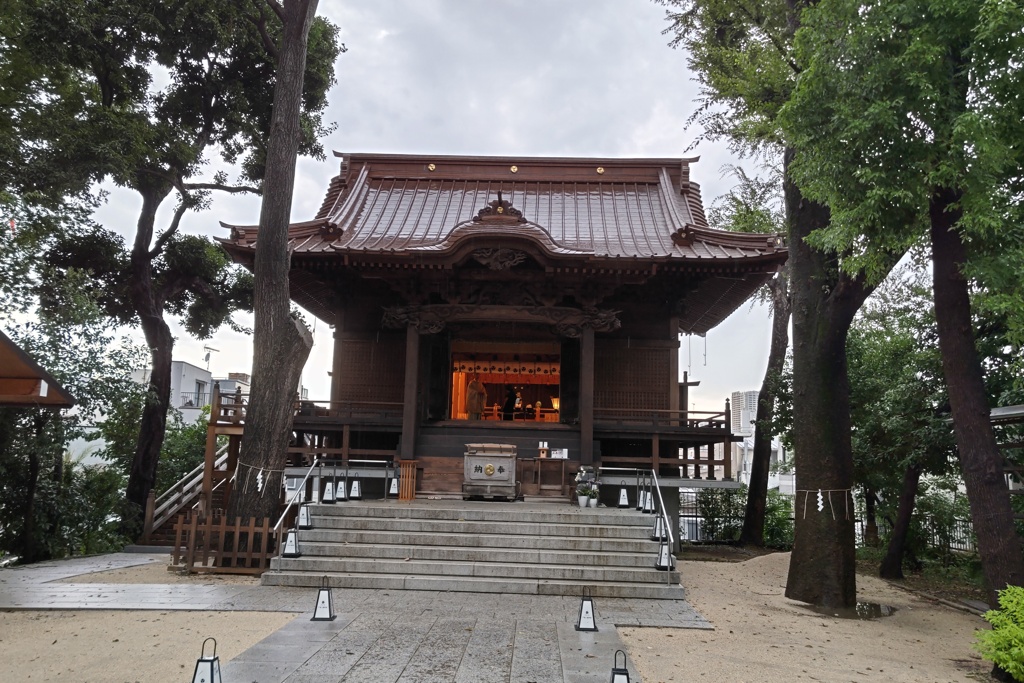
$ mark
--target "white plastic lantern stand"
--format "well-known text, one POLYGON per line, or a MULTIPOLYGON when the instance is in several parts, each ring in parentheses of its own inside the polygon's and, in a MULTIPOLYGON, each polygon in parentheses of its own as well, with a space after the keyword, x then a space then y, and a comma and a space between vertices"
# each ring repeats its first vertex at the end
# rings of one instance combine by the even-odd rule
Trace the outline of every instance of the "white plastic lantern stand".
POLYGON ((297 532, 294 528, 287 530, 284 548, 282 553, 282 557, 291 558, 296 558, 301 556, 299 549, 297 534, 297 532))
POLYGON ((653 491, 649 489, 645 493, 643 509, 644 514, 652 514, 655 512, 654 503, 654 498, 653 491))
POLYGON ((659 549, 658 559, 655 568, 660 571, 668 571, 672 569, 674 565, 674 558, 670 551, 667 540, 662 540, 659 549))
POLYGON ((628 499, 628 495, 625 480, 621 480, 621 485, 618 503, 618 508, 626 508, 630 507, 628 499))
POLYGON ((336 615, 333 608, 333 602, 331 590, 329 584, 328 577, 325 575, 322 579, 321 587, 318 592, 317 600, 313 616, 310 621, 331 621, 335 619, 336 615))
POLYGON ((644 502, 646 495, 646 478, 641 479, 640 472, 637 470, 637 496, 636 511, 642 511, 644 507, 644 502))
POLYGON ((650 538, 653 541, 663 541, 667 540, 667 537, 663 515, 658 514, 656 517, 654 526, 650 538))
POLYGON ((630 683, 630 678, 627 666, 626 654, 621 650, 616 650, 614 658, 611 673, 610 683, 630 683), (618 667, 618 662, 620 653, 622 656, 622 667, 618 667))
POLYGON ((335 472, 332 468, 332 475, 328 477, 325 485, 321 503, 326 504, 334 504, 336 501, 336 479, 335 472))
POLYGON ((392 476, 391 481, 388 493, 390 495, 397 496, 399 493, 399 481, 397 476, 392 476))
POLYGON ((595 612, 593 598, 588 587, 584 587, 583 592, 578 619, 575 628, 578 631, 596 632, 599 630, 596 626, 595 619, 595 612))
POLYGON ((347 499, 347 470, 343 479, 339 481, 337 477, 335 477, 335 498, 336 502, 345 502, 347 499))
POLYGON ((302 503, 299 508, 298 521, 298 529, 308 530, 313 528, 308 503, 302 503))
POLYGON ((222 683, 219 658, 216 654, 216 640, 211 637, 204 640, 200 657, 197 661, 193 679, 193 683, 222 683), (205 646, 209 641, 213 642, 212 654, 208 657, 205 652, 205 646))
POLYGON ((356 473, 356 477, 352 483, 348 498, 351 500, 362 500, 361 487, 361 482, 358 477, 358 473, 356 473))

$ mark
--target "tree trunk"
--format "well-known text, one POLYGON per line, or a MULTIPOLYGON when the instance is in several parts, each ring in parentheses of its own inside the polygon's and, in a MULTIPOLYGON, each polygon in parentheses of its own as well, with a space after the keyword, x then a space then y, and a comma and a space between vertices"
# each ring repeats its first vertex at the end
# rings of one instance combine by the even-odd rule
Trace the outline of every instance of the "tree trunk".
POLYGON ((787 271, 784 269, 770 285, 773 305, 773 317, 770 349, 766 370, 759 393, 756 413, 753 454, 747 500, 743 525, 739 538, 740 545, 764 546, 764 530, 773 430, 771 426, 781 387, 780 381, 789 342, 789 323, 791 310, 787 271))
POLYGON ((828 607, 853 607, 856 601, 854 516, 853 511, 849 395, 845 346, 848 330, 854 315, 870 291, 861 278, 853 279, 841 273, 836 255, 813 250, 804 240, 813 230, 826 227, 830 221, 828 208, 805 199, 789 179, 788 169, 794 154, 791 148, 784 153, 784 187, 789 235, 793 333, 793 410, 796 483, 794 543, 785 595, 792 599, 828 607), (819 511, 819 492, 824 506, 819 511))
POLYGON ((913 463, 906 468, 898 504, 897 514, 889 540, 887 551, 881 562, 879 570, 879 577, 889 579, 904 579, 902 568, 908 534, 910 527, 922 468, 918 463, 913 463))
POLYGON ((126 493, 127 504, 122 516, 122 531, 132 539, 141 534, 147 497, 155 484, 161 450, 165 435, 167 413, 170 399, 171 371, 174 339, 163 317, 163 302, 159 301, 154 287, 150 249, 158 206, 167 193, 167 189, 142 192, 143 204, 131 257, 132 278, 131 293, 133 304, 150 351, 152 366, 147 394, 140 421, 139 435, 129 475, 126 493))
POLYGON ((300 133, 299 119, 308 33, 317 5, 316 0, 295 0, 283 3, 283 30, 279 46, 273 112, 254 269, 255 282, 254 303, 255 320, 253 374, 245 428, 238 463, 238 479, 230 505, 230 516, 276 519, 282 487, 281 478, 291 431, 295 396, 303 367, 312 346, 312 336, 304 324, 290 315, 288 230, 300 133), (255 469, 267 472, 266 488, 258 491, 248 473, 255 469))
POLYGON ((19 547, 19 563, 27 564, 50 559, 41 549, 36 527, 35 505, 41 467, 41 460, 40 455, 43 450, 43 434, 47 417, 47 410, 36 409, 33 417, 34 439, 28 453, 29 466, 28 479, 26 483, 26 491, 22 532, 19 547))
POLYGON ((962 272, 966 257, 966 249, 955 227, 961 215, 956 205, 961 197, 959 191, 937 190, 930 204, 934 299, 941 357, 948 391, 961 468, 970 505, 973 526, 978 538, 978 549, 989 591, 989 604, 997 608, 996 592, 1010 585, 1021 585, 1024 580, 1024 559, 1019 538, 1015 532, 1012 509, 1003 473, 1003 461, 992 430, 981 365, 975 345, 967 281, 962 272))

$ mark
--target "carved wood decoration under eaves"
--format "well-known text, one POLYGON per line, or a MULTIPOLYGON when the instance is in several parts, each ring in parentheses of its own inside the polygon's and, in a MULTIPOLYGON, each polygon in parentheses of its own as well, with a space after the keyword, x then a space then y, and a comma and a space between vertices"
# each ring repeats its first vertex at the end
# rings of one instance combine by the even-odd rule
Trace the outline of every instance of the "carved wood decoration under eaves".
POLYGON ((496 200, 492 200, 489 204, 481 209, 473 219, 474 222, 492 223, 523 223, 527 222, 521 211, 513 207, 511 203, 502 199, 502 192, 498 191, 496 200))
POLYGON ((484 248, 473 251, 472 256, 476 261, 492 270, 508 270, 526 260, 527 256, 524 252, 512 249, 504 248, 484 248))
POLYGON ((597 332, 612 332, 621 326, 617 311, 588 308, 516 306, 441 305, 391 307, 385 309, 381 326, 388 328, 414 327, 420 334, 435 334, 442 331, 449 322, 476 322, 501 321, 542 324, 548 324, 557 336, 574 338, 580 336, 583 329, 589 328, 597 332))

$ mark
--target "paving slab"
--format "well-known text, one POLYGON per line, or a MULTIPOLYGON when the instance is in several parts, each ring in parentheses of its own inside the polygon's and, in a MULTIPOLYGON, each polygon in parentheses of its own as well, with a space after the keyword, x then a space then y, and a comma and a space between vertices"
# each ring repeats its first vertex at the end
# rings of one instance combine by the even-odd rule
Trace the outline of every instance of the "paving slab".
MULTIPOLYGON (((299 616, 274 633, 223 665, 223 680, 259 683, 472 683, 584 683, 609 679, 615 651, 624 648, 616 626, 711 629, 712 625, 683 600, 595 598, 595 618, 599 632, 579 632, 573 627, 579 611, 579 598, 557 595, 498 594, 433 591, 332 589, 336 620, 311 622, 318 589, 222 584, 123 584, 61 583, 69 577, 153 562, 167 563, 166 555, 116 554, 0 569, 0 609, 263 611, 293 612, 299 616)), ((633 682, 639 677, 629 664, 633 682)))

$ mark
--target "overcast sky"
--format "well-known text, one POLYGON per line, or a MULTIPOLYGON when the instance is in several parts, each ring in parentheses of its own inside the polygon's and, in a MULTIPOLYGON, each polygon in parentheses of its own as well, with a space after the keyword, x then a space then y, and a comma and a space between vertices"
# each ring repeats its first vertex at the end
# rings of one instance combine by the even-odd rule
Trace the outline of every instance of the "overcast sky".
MULTIPOLYGON (((704 142, 688 151, 700 130, 684 126, 697 104, 698 90, 687 69, 685 53, 667 46, 665 9, 650 0, 357 0, 320 0, 319 13, 337 25, 348 50, 336 63, 337 84, 330 93, 326 120, 337 125, 324 144, 328 152, 545 156, 671 157, 700 155, 701 161, 691 167, 691 179, 701 184, 705 207, 733 184, 721 167, 736 162, 724 145, 704 142)), ((690 394, 697 410, 720 410, 730 391, 759 388, 767 356, 769 329, 767 311, 747 305, 704 338, 682 339, 680 368, 702 384, 690 394)), ((203 366, 204 346, 216 348, 209 365, 215 377, 251 370, 251 338, 227 330, 204 342, 191 339, 176 323, 175 359, 203 366)), ((258 198, 215 198, 210 211, 186 217, 184 231, 226 237, 218 223, 257 224, 260 204, 258 198)), ((324 162, 300 159, 292 220, 309 220, 319 207, 331 177, 338 172, 338 160, 330 156, 324 162)), ((328 400, 332 338, 326 324, 316 322, 314 349, 302 377, 311 399, 328 400)), ((113 189, 99 220, 130 235, 141 205, 137 195, 113 189)), ((173 206, 168 200, 163 225, 173 206)))

